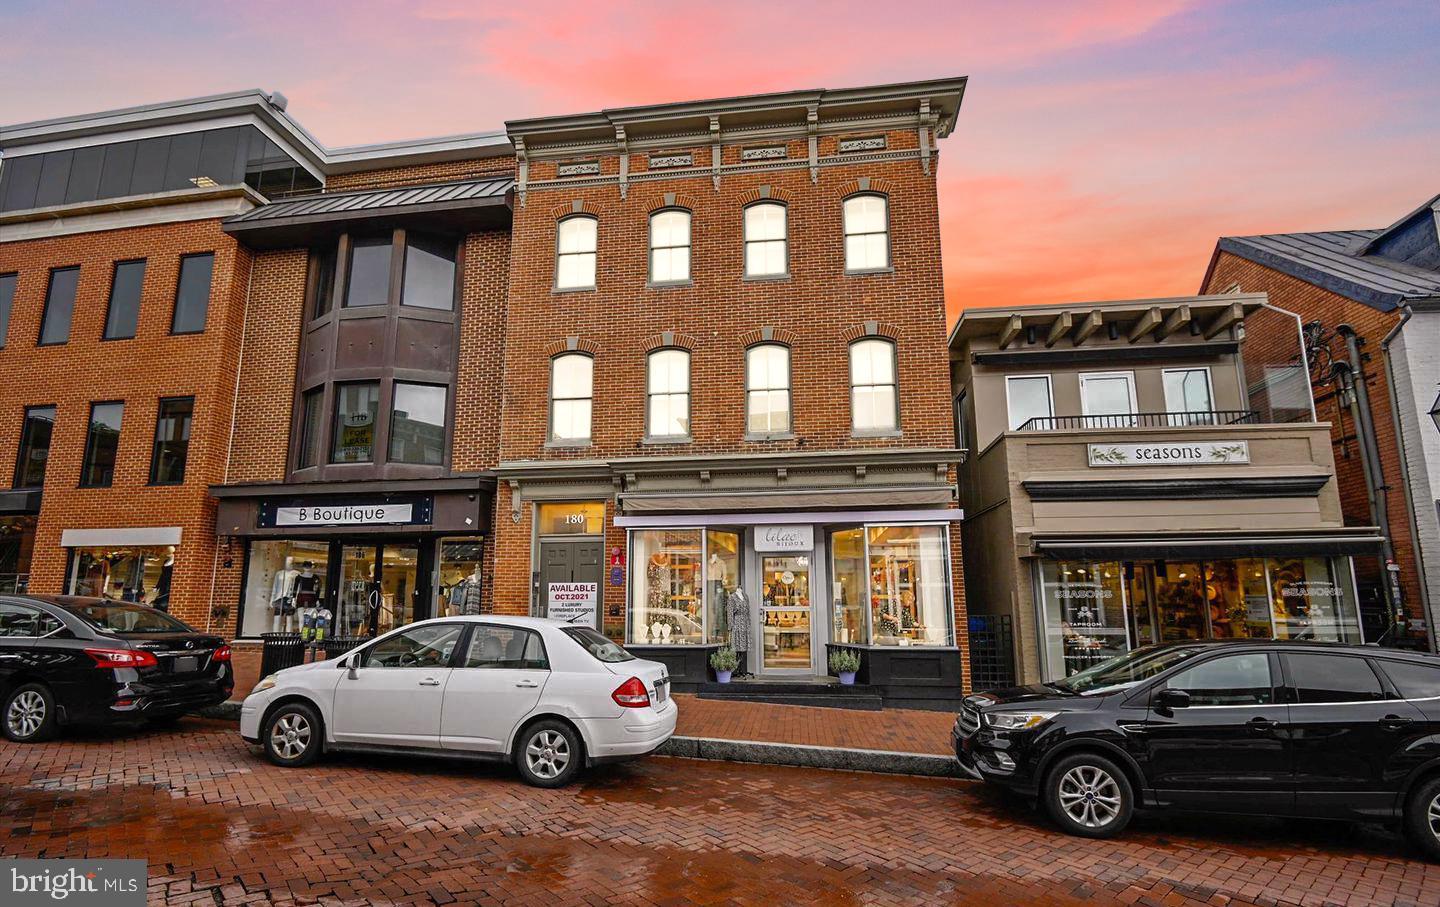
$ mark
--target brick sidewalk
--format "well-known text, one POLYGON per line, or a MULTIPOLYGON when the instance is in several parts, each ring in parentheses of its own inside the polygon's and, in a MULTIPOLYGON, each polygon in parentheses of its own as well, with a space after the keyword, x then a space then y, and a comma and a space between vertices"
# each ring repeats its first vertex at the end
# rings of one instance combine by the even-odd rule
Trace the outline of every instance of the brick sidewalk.
POLYGON ((679 707, 678 736, 939 755, 950 754, 950 732, 956 716, 950 712, 893 709, 870 711, 700 699, 692 695, 676 694, 675 699, 679 707))

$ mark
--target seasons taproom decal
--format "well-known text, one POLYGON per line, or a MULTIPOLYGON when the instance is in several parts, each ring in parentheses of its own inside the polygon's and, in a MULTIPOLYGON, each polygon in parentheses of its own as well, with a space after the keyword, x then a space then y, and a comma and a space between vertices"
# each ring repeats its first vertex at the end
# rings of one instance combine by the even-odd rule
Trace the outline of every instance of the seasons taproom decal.
POLYGON ((1250 460, 1248 440, 1220 442, 1165 442, 1088 445, 1088 459, 1090 467, 1248 464, 1250 460))

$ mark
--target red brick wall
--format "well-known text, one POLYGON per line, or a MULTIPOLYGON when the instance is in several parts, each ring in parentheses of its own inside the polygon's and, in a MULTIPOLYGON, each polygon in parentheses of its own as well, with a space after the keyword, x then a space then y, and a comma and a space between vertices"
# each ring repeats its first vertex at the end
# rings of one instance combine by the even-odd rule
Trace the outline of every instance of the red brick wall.
POLYGON ((501 157, 423 165, 380 169, 332 176, 327 181, 327 191, 334 192, 458 181, 481 177, 514 174, 516 167, 515 158, 508 154, 501 157))
POLYGON ((0 485, 10 486, 25 406, 54 403, 57 414, 31 568, 31 591, 46 593, 62 592, 68 552, 59 546, 63 529, 178 526, 183 530, 172 580, 171 608, 181 618, 204 627, 209 620, 214 543, 213 506, 206 487, 224 477, 245 290, 251 266, 250 254, 221 232, 215 219, 0 244, 0 272, 20 272, 6 344, 0 352, 0 485), (194 395, 195 409, 184 484, 156 488, 147 484, 159 397, 194 395), (91 401, 125 400, 115 479, 110 488, 78 488, 91 401), (180 256, 198 252, 215 252, 215 266, 205 332, 175 337, 169 334, 180 256), (147 259, 136 338, 127 340, 101 341, 114 261, 147 259), (78 265, 81 270, 69 342, 59 346, 36 347, 50 268, 78 265))
MULTIPOLYGON (((1349 323, 1366 342, 1362 349, 1369 357, 1364 366, 1384 479, 1389 488, 1387 510, 1403 596, 1412 616, 1421 617, 1421 592, 1410 518, 1406 502, 1391 394, 1380 346, 1381 341, 1398 321, 1398 313, 1385 313, 1237 255, 1220 252, 1202 293, 1222 293, 1237 283, 1241 292, 1267 292, 1272 304, 1300 315, 1303 322, 1318 320, 1331 332, 1338 324, 1349 323)), ((1319 387, 1315 394, 1317 419, 1331 423, 1337 483, 1346 525, 1372 525, 1356 427, 1347 407, 1343 410, 1332 387, 1319 387)), ((1356 558, 1357 577, 1362 584, 1383 582, 1383 572, 1377 558, 1356 558)), ((1349 359, 1342 342, 1337 339, 1331 347, 1336 359, 1349 359)))

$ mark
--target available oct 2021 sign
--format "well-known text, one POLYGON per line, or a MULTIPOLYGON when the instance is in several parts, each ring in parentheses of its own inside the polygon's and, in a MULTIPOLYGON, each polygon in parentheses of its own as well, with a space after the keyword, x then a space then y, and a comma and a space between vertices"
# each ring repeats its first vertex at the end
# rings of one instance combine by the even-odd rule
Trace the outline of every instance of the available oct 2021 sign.
POLYGON ((411 522, 413 514, 413 504, 399 504, 353 505, 322 505, 277 507, 275 513, 275 526, 404 524, 411 522))
POLYGON ((553 582, 548 585, 547 596, 549 617, 583 626, 597 627, 599 593, 599 584, 595 582, 553 582))
POLYGON ((1088 444, 1088 464, 1092 467, 1248 464, 1250 460, 1248 440, 1217 442, 1166 442, 1111 444, 1088 444))

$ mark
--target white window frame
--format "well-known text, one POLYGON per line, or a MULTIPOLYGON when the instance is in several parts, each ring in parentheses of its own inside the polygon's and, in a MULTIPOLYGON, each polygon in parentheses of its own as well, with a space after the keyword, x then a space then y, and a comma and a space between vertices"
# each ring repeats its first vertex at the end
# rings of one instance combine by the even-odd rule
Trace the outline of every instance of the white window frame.
POLYGON ((746 205, 742 210, 742 268, 745 280, 775 280, 789 277, 788 206, 783 202, 771 199, 766 199, 746 205), (749 235, 749 211, 770 206, 780 210, 783 225, 781 238, 756 239, 749 235), (781 271, 775 272, 752 273, 749 267, 750 258, 749 252, 752 245, 763 245, 778 242, 783 250, 781 271))
POLYGON ((682 286, 691 284, 693 273, 693 235, 694 219, 693 212, 686 208, 671 206, 651 212, 647 224, 647 281, 649 286, 682 286), (655 229, 657 219, 670 214, 679 214, 684 216, 686 223, 686 241, 682 244, 657 246, 655 242, 655 229), (686 250, 686 269, 684 278, 657 279, 655 275, 655 252, 660 251, 668 251, 682 248, 686 250))
POLYGON ((550 358, 549 393, 549 412, 547 436, 547 446, 587 446, 592 442, 594 427, 594 356, 589 353, 571 350, 563 352, 550 358), (591 370, 590 392, 588 396, 576 396, 556 397, 556 372, 560 361, 570 357, 580 357, 590 360, 591 370), (585 437, 561 437, 556 434, 555 425, 555 405, 557 401, 572 401, 589 400, 591 409, 589 431, 585 437))
POLYGON ((598 279, 598 232, 599 218, 591 214, 577 213, 560 218, 556 223, 556 254, 554 267, 553 290, 557 292, 572 292, 594 290, 598 279), (589 221, 593 225, 595 238, 595 248, 586 251, 561 252, 561 235, 567 223, 577 222, 581 220, 589 221), (562 258, 588 256, 592 259, 592 281, 588 284, 561 284, 561 265, 562 258))
POLYGON ((1055 413, 1053 390, 1053 378, 1048 372, 1044 374, 1006 375, 1006 399, 1007 431, 1016 431, 1021 430, 1024 424, 1016 425, 1012 406, 1013 396, 1010 390, 1011 382, 1025 380, 1043 379, 1046 383, 1048 408, 1048 414, 1043 417, 1031 417, 1027 422, 1034 418, 1043 418, 1054 419, 1055 413))
POLYGON ((852 429, 852 437, 893 437, 901 435, 901 426, 898 348, 897 342, 889 337, 870 335, 855 340, 850 343, 847 352, 849 371, 849 389, 852 429), (872 388, 885 386, 893 388, 894 405, 893 410, 893 422, 889 428, 860 428, 856 419, 855 392, 857 387, 865 387, 872 388), (889 347, 891 360, 892 372, 891 380, 888 384, 873 382, 861 385, 856 383, 855 372, 855 358, 857 346, 873 342, 885 344, 889 347))
POLYGON ((1137 423, 1138 407, 1136 393, 1136 379, 1134 371, 1117 370, 1113 371, 1082 373, 1078 376, 1082 411, 1082 415, 1086 417, 1083 422, 1085 428, 1118 428, 1135 427, 1137 423), (1086 380, 1113 380, 1122 378, 1127 382, 1129 410, 1128 414, 1091 414, 1090 409, 1090 402, 1086 392, 1086 380))
POLYGON ((845 259, 845 273, 850 274, 883 273, 893 269, 893 252, 891 244, 891 209, 889 196, 883 193, 871 191, 862 191, 846 197, 842 202, 842 253, 845 259), (850 228, 848 207, 851 202, 862 198, 872 198, 880 200, 884 206, 884 224, 883 233, 854 231, 850 228), (848 255, 848 239, 852 236, 884 235, 885 241, 885 260, 883 265, 860 267, 852 267, 848 255))
POLYGON ((1216 410, 1213 381, 1210 368, 1206 366, 1189 366, 1162 369, 1162 389, 1165 394, 1165 405, 1167 413, 1167 424, 1174 426, 1197 425, 1209 425, 1216 424, 1213 414, 1216 410), (1170 398, 1167 376, 1173 373, 1182 373, 1199 371, 1204 373, 1207 393, 1210 403, 1210 415, 1203 418, 1188 418, 1181 413, 1195 412, 1176 408, 1170 398))
POLYGON ((794 429, 793 390, 793 351, 787 344, 772 341, 764 341, 752 345, 745 350, 745 417, 746 439, 770 440, 793 437, 794 429), (755 431, 750 428, 750 400, 753 393, 772 393, 783 389, 786 396, 787 426, 778 430, 755 431), (785 353, 785 381, 783 387, 752 387, 750 381, 750 357, 758 352, 775 348, 785 353))
POLYGON ((693 353, 684 347, 669 346, 652 350, 647 354, 646 363, 645 404, 645 438, 646 442, 671 443, 682 443, 690 441, 693 436, 693 426, 691 422, 693 411, 693 353), (674 397, 683 395, 686 399, 686 434, 655 434, 656 426, 652 424, 652 399, 658 396, 674 397), (686 385, 684 391, 656 391, 653 386, 656 357, 667 353, 680 353, 684 355, 686 364, 686 385))

